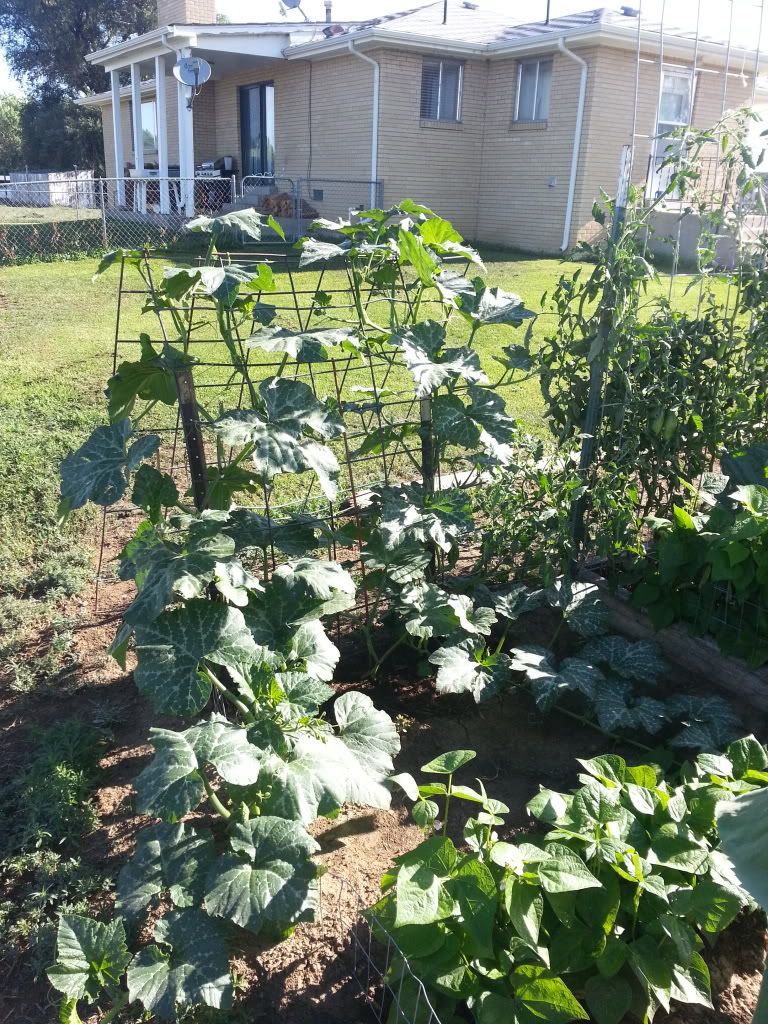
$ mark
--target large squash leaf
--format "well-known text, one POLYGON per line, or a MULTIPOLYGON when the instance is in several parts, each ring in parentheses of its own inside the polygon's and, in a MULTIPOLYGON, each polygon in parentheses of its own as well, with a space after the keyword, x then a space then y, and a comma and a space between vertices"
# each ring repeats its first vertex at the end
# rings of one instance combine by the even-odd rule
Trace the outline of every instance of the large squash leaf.
POLYGON ((161 817, 172 821, 180 819, 199 804, 204 792, 202 771, 206 765, 212 765, 223 780, 234 785, 243 786, 254 784, 259 776, 259 750, 250 743, 245 729, 230 722, 221 715, 215 714, 206 722, 202 722, 182 732, 175 732, 164 729, 150 729, 150 741, 156 749, 156 757, 136 779, 137 807, 141 813, 161 817))
POLYGON ((129 419, 121 419, 114 423, 98 427, 77 451, 67 455, 61 464, 61 497, 59 509, 60 518, 65 518, 70 511, 81 507, 90 501, 103 506, 109 506, 122 498, 128 485, 129 478, 143 460, 151 456, 160 446, 160 438, 155 435, 145 435, 134 440, 130 447, 126 448, 129 439, 134 436, 129 419))
POLYGON ((83 998, 93 1001, 99 996, 104 985, 118 986, 126 966, 132 958, 127 949, 123 922, 119 918, 107 924, 102 923, 81 915, 62 914, 58 923, 55 964, 46 972, 51 984, 69 999, 77 1000, 83 998))
POLYGON ((208 878, 205 906, 209 914, 225 918, 256 934, 267 923, 284 928, 303 920, 312 919, 317 899, 316 877, 317 869, 310 858, 320 847, 298 822, 270 815, 263 815, 244 824, 235 825, 231 831, 230 844, 231 852, 219 858, 211 867, 208 878))
POLYGON ((456 348, 445 348, 446 334, 445 327, 436 321, 425 320, 392 335, 389 340, 402 351, 404 362, 414 378, 417 398, 423 398, 432 394, 440 387, 461 377, 470 382, 487 382, 487 377, 481 366, 477 353, 466 347, 456 348))
POLYGON ((137 664, 134 675, 138 689, 149 698, 158 711, 183 716, 194 714, 204 707, 210 697, 211 683, 198 672, 203 659, 237 672, 241 665, 253 662, 257 657, 258 651, 242 614, 238 609, 202 599, 190 601, 183 607, 163 613, 150 624, 138 626, 136 630, 137 664))
POLYGON ((117 910, 130 922, 135 922, 153 898, 167 891, 174 905, 184 907, 197 905, 202 901, 207 870, 215 855, 212 834, 207 830, 195 830, 184 824, 161 823, 146 827, 138 833, 135 851, 131 859, 121 868, 117 882, 117 910))
POLYGON ((218 1009, 228 1009, 232 1004, 233 988, 225 939, 219 924, 195 907, 169 912, 156 923, 153 934, 158 945, 147 946, 135 956, 127 972, 129 1000, 139 1000, 149 1013, 167 1019, 176 1019, 176 1006, 203 1004, 218 1009))

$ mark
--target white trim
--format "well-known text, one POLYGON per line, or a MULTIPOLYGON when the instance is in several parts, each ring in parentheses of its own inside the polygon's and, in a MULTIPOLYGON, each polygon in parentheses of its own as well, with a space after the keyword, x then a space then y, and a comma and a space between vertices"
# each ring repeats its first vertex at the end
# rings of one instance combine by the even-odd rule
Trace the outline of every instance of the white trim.
POLYGON ((144 166, 143 127, 140 67, 136 64, 131 64, 131 102, 133 137, 133 153, 135 169, 139 172, 143 172, 144 166))
POLYGON ((118 202, 121 206, 125 204, 125 185, 123 176, 125 171, 121 116, 121 91, 119 77, 119 72, 113 71, 111 75, 111 95, 112 113, 113 141, 115 161, 115 174, 118 179, 118 202))
MULTIPOLYGON (((111 89, 109 91, 76 98, 74 101, 76 105, 85 107, 90 106, 107 106, 112 104, 113 100, 113 93, 111 89)), ((151 98, 155 92, 155 84, 154 80, 141 82, 141 93, 143 98, 151 98)), ((119 87, 119 94, 122 99, 131 98, 132 94, 132 89, 131 85, 119 87)), ((110 72, 110 75, 114 73, 119 75, 119 72, 110 72)))
MULTIPOLYGON (((191 96, 191 89, 177 81, 177 99, 179 142, 179 153, 180 177, 186 180, 182 187, 182 202, 187 216, 194 216, 194 129, 193 110, 188 100, 191 96)), ((189 48, 183 48, 177 52, 177 60, 191 55, 189 48)))
POLYGON ((371 133, 370 209, 375 208, 377 201, 378 155, 379 127, 380 85, 380 66, 379 62, 355 49, 354 40, 350 38, 348 42, 348 49, 350 53, 369 63, 373 66, 371 133))
POLYGON ((168 186, 168 164, 167 95, 165 67, 165 59, 159 55, 155 60, 155 90, 157 130, 158 172, 161 180, 160 187, 160 214, 166 214, 170 212, 170 200, 168 186))

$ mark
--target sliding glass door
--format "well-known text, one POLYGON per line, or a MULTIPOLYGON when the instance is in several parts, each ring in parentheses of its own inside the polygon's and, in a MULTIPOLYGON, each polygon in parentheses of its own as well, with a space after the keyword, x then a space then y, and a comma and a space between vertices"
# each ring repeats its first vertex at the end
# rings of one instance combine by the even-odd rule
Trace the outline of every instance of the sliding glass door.
POLYGON ((240 122, 242 175, 274 175, 274 87, 273 83, 262 83, 240 87, 240 122))

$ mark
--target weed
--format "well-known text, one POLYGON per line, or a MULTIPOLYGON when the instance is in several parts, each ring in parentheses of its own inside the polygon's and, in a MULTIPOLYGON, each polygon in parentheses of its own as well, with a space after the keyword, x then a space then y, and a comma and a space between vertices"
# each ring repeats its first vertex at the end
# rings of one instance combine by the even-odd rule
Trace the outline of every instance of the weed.
POLYGON ((59 913, 88 913, 93 900, 109 892, 113 884, 111 879, 83 864, 79 858, 65 858, 51 850, 41 849, 7 858, 0 869, 0 881, 7 897, 0 903, 0 953, 8 958, 28 952, 34 977, 38 977, 51 961, 55 943, 55 921, 59 913))
POLYGON ((93 790, 98 760, 104 749, 106 738, 102 730, 76 719, 71 719, 50 727, 35 730, 37 749, 26 769, 20 775, 5 786, 0 801, 0 855, 7 856, 50 846, 72 843, 95 828, 98 819, 90 797, 93 790))

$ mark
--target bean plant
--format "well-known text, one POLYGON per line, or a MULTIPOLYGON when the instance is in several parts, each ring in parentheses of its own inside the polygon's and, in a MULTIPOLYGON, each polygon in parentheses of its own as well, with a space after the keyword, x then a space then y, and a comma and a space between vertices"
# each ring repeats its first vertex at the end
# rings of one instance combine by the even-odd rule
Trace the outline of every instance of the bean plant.
POLYGON ((476 788, 454 784, 453 775, 476 756, 473 751, 451 751, 421 768, 433 780, 420 784, 407 774, 396 779, 413 803, 413 818, 428 834, 420 846, 398 857, 382 879, 383 898, 369 911, 374 928, 392 935, 399 954, 391 966, 389 981, 409 1019, 428 1021, 429 1013, 416 979, 425 986, 430 1003, 441 1020, 469 1017, 478 1024, 502 1021, 563 1023, 591 1019, 601 1024, 620 1024, 627 1014, 646 1023, 675 1002, 711 1007, 709 970, 702 953, 743 909, 755 906, 718 847, 717 807, 768 785, 768 751, 752 736, 732 743, 723 755, 703 754, 667 777, 655 764, 631 766, 615 754, 580 760, 579 789, 565 794, 543 789, 528 803, 528 812, 541 826, 517 842, 499 839, 508 807, 488 795, 479 779, 476 788), (462 805, 478 808, 463 824, 461 847, 454 844, 457 810, 462 805), (407 958, 412 975, 406 974, 402 958, 407 958))
POLYGON ((713 634, 724 652, 744 657, 753 668, 764 664, 768 658, 768 546, 768 488, 755 484, 747 484, 734 489, 726 475, 708 474, 689 506, 674 504, 670 518, 650 517, 646 520, 654 532, 653 559, 645 561, 627 577, 634 582, 632 602, 646 610, 655 626, 664 627, 678 621, 688 622, 696 632, 713 634))

